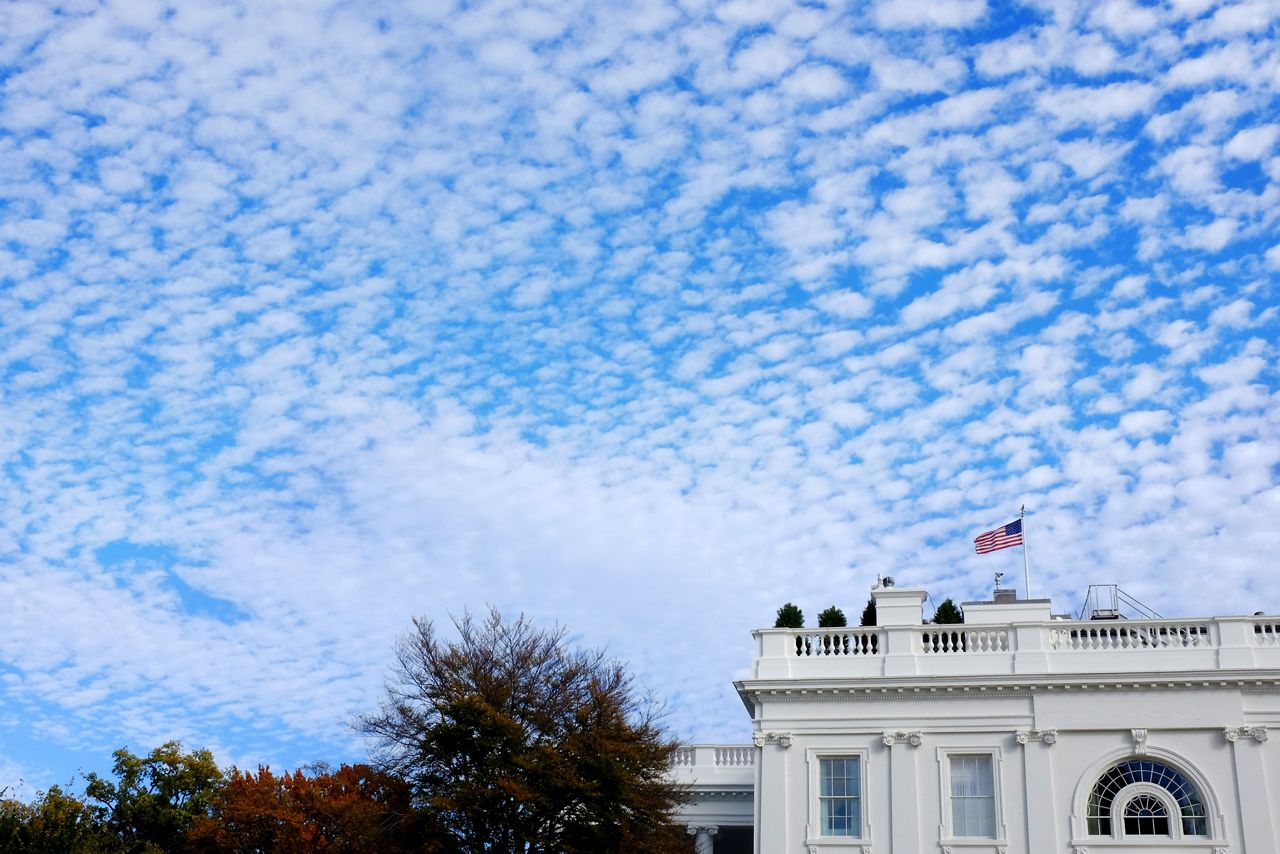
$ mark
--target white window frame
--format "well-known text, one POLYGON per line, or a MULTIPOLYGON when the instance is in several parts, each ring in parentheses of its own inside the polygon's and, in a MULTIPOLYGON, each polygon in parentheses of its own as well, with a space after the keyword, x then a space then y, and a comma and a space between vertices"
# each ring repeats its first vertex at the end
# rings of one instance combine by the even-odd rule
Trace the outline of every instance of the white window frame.
POLYGON ((864 749, 829 749, 825 750, 809 749, 806 753, 807 774, 809 786, 808 797, 808 822, 806 830, 806 846, 862 851, 871 849, 871 827, 868 810, 868 751, 864 749), (822 836, 820 800, 821 792, 821 763, 822 759, 856 759, 858 763, 859 785, 859 806, 860 834, 856 836, 822 836))
POLYGON ((1199 840, 1208 838, 1199 836, 1183 837, 1181 809, 1170 793, 1161 786, 1144 782, 1130 784, 1116 792, 1111 808, 1112 837, 1119 840, 1152 843, 1162 840, 1179 840, 1185 838, 1199 840), (1168 818, 1170 833, 1164 836, 1156 835, 1131 835, 1126 832, 1124 825, 1124 810, 1136 795, 1148 795, 1153 797, 1164 805, 1168 818))
POLYGON ((1008 834, 1004 816, 1002 775, 1003 751, 999 746, 975 746, 938 747, 937 752, 941 825, 939 829, 940 844, 947 847, 962 847, 970 846, 990 848, 994 846, 1007 846, 1008 834), (954 824, 951 788, 951 759, 953 757, 988 756, 992 769, 994 823, 995 837, 966 836, 955 836, 953 830, 954 824))

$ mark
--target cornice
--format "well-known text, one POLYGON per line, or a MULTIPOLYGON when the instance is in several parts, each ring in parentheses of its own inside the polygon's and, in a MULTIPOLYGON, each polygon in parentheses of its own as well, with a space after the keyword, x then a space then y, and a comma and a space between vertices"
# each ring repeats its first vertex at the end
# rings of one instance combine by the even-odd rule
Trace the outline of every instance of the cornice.
POLYGON ((695 784, 686 786, 689 792, 696 793, 700 800, 741 800, 753 798, 754 793, 754 784, 745 784, 744 788, 731 789, 725 788, 714 788, 706 789, 695 784))
POLYGON ((1041 674, 998 676, 964 676, 897 678, 820 679, 802 678, 739 681, 734 683, 739 695, 774 700, 803 700, 807 702, 830 700, 872 700, 896 697, 955 699, 1026 697, 1036 693, 1058 692, 1063 693, 1126 690, 1186 690, 1231 688, 1247 694, 1280 694, 1280 679, 1259 679, 1256 674, 1225 671, 1212 673, 1167 673, 1136 677, 1132 674, 1041 674))

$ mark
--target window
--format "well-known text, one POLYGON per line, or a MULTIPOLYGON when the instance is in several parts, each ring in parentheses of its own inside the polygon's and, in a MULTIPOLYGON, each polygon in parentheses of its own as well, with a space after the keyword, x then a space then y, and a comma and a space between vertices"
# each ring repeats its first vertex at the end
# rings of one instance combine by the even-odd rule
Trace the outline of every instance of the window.
POLYGON ((1117 836, 1122 829, 1124 836, 1171 836, 1173 830, 1179 830, 1181 836, 1208 836, 1207 812, 1201 796, 1189 779, 1180 772, 1159 761, 1131 759, 1114 765, 1101 775, 1091 791, 1087 808, 1087 831, 1092 836, 1117 836), (1177 819, 1171 817, 1171 807, 1177 815, 1177 819))
POLYGON ((1169 836, 1169 826, 1168 813, 1164 804, 1157 798, 1149 794, 1138 794, 1128 801, 1124 809, 1124 827, 1126 836, 1169 836))
POLYGON ((952 754, 950 758, 951 833, 955 837, 996 838, 995 788, 993 766, 993 757, 989 754, 968 755, 964 754, 952 754))
POLYGON ((855 756, 827 757, 819 759, 819 828, 822 836, 857 837, 861 835, 861 777, 860 758, 855 756))

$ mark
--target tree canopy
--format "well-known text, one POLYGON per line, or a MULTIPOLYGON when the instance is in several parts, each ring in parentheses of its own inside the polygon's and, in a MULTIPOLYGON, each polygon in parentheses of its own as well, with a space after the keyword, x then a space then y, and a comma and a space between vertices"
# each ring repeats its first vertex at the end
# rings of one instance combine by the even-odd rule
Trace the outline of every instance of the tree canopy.
POLYGON ((684 795, 667 777, 677 742, 665 732, 657 705, 640 695, 622 666, 601 652, 570 649, 563 629, 539 630, 522 616, 509 622, 493 610, 483 622, 467 615, 453 622, 459 638, 452 643, 441 639, 431 622, 419 619, 397 648, 397 664, 380 711, 360 719, 359 728, 372 739, 381 768, 407 782, 429 827, 424 832, 441 850, 465 852, 586 852, 671 850, 673 813, 684 795))
POLYGON ((877 625, 877 621, 876 604, 873 596, 868 600, 861 615, 860 625, 864 627, 873 626, 877 625))
POLYGON ((98 807, 107 830, 128 852, 179 851, 187 832, 196 820, 208 814, 215 795, 224 777, 210 750, 198 750, 184 754, 181 744, 171 740, 141 758, 122 748, 113 754, 114 781, 91 772, 86 778, 85 796, 98 807))
POLYGON ((803 611, 797 606, 792 603, 788 602, 778 609, 775 622, 775 628, 803 628, 804 624, 804 618, 803 611))
POLYGON ((937 606, 932 622, 936 624, 962 624, 964 621, 962 612, 952 599, 946 598, 937 606))
POLYGON ((847 619, 843 611, 834 605, 832 605, 818 614, 818 628, 828 628, 843 627, 847 626, 847 619))
POLYGON ((415 850, 414 839, 416 829, 408 785, 367 765, 343 765, 336 771, 322 769, 307 773, 300 771, 276 775, 262 765, 256 773, 232 769, 212 805, 210 815, 197 821, 187 836, 191 850, 213 852, 299 854, 321 850, 335 852, 404 851, 415 850))

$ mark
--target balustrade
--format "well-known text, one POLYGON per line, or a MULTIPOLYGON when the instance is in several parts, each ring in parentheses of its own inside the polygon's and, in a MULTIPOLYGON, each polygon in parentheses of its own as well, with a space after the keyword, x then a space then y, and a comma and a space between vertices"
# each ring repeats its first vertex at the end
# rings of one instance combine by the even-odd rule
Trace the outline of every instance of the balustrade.
POLYGON ((1204 622, 1116 623, 1099 624, 1092 622, 1086 624, 1076 623, 1060 628, 1052 628, 1050 634, 1050 648, 1062 650, 1108 650, 1211 647, 1215 645, 1211 637, 1210 625, 1204 622))
POLYGON ((918 624, 829 629, 765 630, 757 631, 756 678, 791 678, 803 676, 875 677, 923 674, 958 676, 965 673, 1124 672, 1135 669, 1192 671, 1261 666, 1280 666, 1280 616, 1161 620, 1075 621, 1065 620, 959 625, 918 624), (1134 656, 1150 656, 1147 663, 1134 656))
POLYGON ((924 655, 959 653, 1004 652, 1009 651, 1009 632, 1005 629, 973 629, 967 630, 926 631, 922 633, 922 651, 924 655))
POLYGON ((1280 619, 1272 618, 1267 620, 1255 622, 1253 626, 1253 635, 1256 645, 1267 647, 1280 647, 1280 619))
POLYGON ((882 647, 877 629, 842 630, 818 634, 807 633, 795 635, 795 654, 801 657, 824 656, 864 656, 879 655, 882 647))
POLYGON ((725 767, 741 767, 754 766, 756 753, 754 745, 734 745, 716 747, 714 754, 715 765, 725 767))

